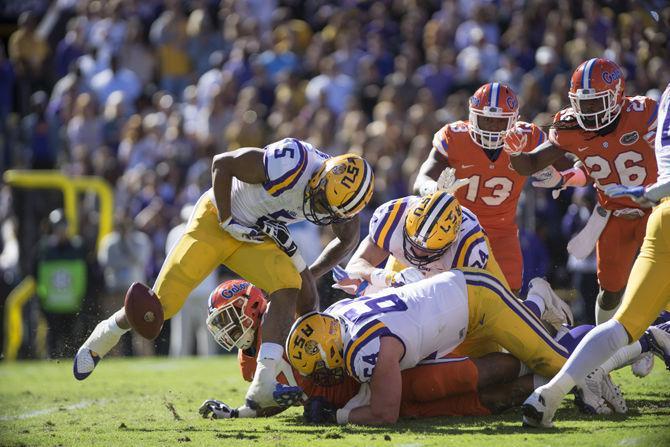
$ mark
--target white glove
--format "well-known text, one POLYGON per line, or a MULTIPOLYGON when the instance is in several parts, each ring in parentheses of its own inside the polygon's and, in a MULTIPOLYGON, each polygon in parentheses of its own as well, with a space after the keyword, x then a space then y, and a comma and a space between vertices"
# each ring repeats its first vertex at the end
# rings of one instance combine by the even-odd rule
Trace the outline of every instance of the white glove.
POLYGON ((263 233, 275 241, 278 247, 288 255, 299 273, 306 269, 306 264, 302 257, 294 240, 293 240, 289 230, 285 224, 281 222, 271 220, 263 216, 257 223, 263 233))
POLYGON ((555 188, 560 187, 563 181, 563 177, 559 171, 551 165, 533 174, 532 175, 532 186, 536 187, 545 188, 555 188))
POLYGON ((239 241, 257 244, 263 242, 265 236, 259 229, 245 226, 237 222, 231 216, 220 223, 220 227, 234 238, 239 241))
POLYGON ((411 268, 406 268, 399 272, 395 273, 392 280, 392 286, 397 287, 417 282, 425 278, 425 277, 422 271, 413 267, 409 267, 411 268))
POLYGON ((238 410, 230 407, 223 402, 217 400, 209 399, 204 402, 200 407, 198 411, 200 415, 204 418, 220 419, 237 418, 239 414, 238 410))
POLYGON ((442 172, 439 177, 437 181, 437 190, 443 190, 450 194, 454 194, 458 189, 465 185, 469 184, 469 179, 457 179, 455 175, 455 169, 451 167, 446 167, 442 172))
POLYGON ((526 146, 528 141, 528 134, 523 132, 519 129, 514 129, 507 131, 504 138, 503 150, 511 156, 516 156, 520 154, 526 146))

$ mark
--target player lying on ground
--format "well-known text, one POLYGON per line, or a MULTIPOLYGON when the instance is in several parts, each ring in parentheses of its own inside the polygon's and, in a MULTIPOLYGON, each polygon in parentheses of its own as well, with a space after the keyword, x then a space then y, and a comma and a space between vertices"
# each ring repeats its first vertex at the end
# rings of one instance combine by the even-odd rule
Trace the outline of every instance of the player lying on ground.
POLYGON ((439 178, 447 167, 454 169, 456 178, 468 181, 467 187, 459 189, 455 194, 460 203, 476 215, 489 238, 493 254, 500 265, 510 287, 516 292, 521 289, 523 265, 516 218, 517 205, 527 178, 510 167, 510 155, 503 150, 503 139, 506 132, 514 129, 525 137, 525 143, 519 150, 530 151, 546 139, 544 132, 534 124, 519 121, 519 110, 517 96, 509 86, 499 83, 487 83, 479 88, 469 100, 469 120, 450 123, 441 128, 434 136, 432 150, 422 165, 414 185, 414 192, 423 195, 430 194, 438 188, 439 178))
POLYGON ((377 208, 370 222, 368 236, 362 241, 345 269, 346 274, 338 281, 337 286, 355 294, 370 294, 385 288, 419 280, 457 267, 475 267, 485 269, 501 277, 502 272, 490 250, 488 239, 475 215, 461 204, 454 196, 441 189, 424 197, 410 196, 390 201, 377 208), (389 268, 377 268, 389 258, 393 265, 389 268))
MULTIPOLYGON (((352 410, 340 410, 337 417, 340 423, 376 424, 393 423, 398 419, 402 392, 402 370, 411 368, 427 358, 440 358, 451 352, 467 338, 471 341, 485 343, 491 341, 504 348, 541 377, 551 377, 558 371, 568 357, 568 351, 553 339, 536 316, 518 300, 500 280, 482 269, 464 269, 442 273, 418 282, 353 300, 341 300, 322 313, 311 313, 299 318, 293 326, 287 340, 287 357, 292 366, 304 375, 312 375, 319 366, 334 374, 345 371, 361 383, 370 383, 370 402, 352 410)), ((602 399, 585 388, 585 383, 581 382, 578 387, 585 403, 596 411, 606 405, 602 399)), ((604 374, 601 386, 612 386, 604 374)))
POLYGON ((596 323, 601 323, 611 318, 619 304, 633 263, 642 243, 649 211, 626 196, 608 197, 601 188, 611 184, 621 184, 632 187, 654 184, 658 175, 653 146, 657 117, 657 102, 645 96, 625 97, 623 71, 614 62, 603 59, 590 59, 579 66, 572 75, 569 96, 571 107, 557 113, 549 132, 549 139, 531 152, 527 152, 527 136, 510 131, 504 146, 516 171, 523 175, 529 175, 549 166, 568 152, 581 161, 579 166, 559 173, 555 170, 541 182, 534 185, 550 188, 563 188, 567 186, 582 186, 587 184, 587 176, 598 185, 598 205, 593 217, 600 223, 595 225, 590 244, 581 244, 590 248, 596 243, 597 274, 600 287, 596 307, 596 323))
MULTIPOLYGON (((478 359, 450 356, 446 358, 428 360, 402 373, 403 392, 400 411, 401 417, 473 416, 495 413, 519 404, 533 390, 533 376, 528 374, 520 378, 521 363, 510 354, 492 353, 478 359)), ((245 380, 251 381, 256 367, 256 356, 260 342, 260 321, 266 309, 266 302, 261 290, 242 280, 230 280, 219 285, 212 293, 209 300, 207 325, 211 334, 221 346, 228 350, 237 347, 241 371, 245 380)), ((308 377, 300 375, 283 359, 279 368, 278 381, 289 385, 302 387, 309 400, 305 403, 305 416, 309 422, 326 422, 330 419, 334 422, 335 410, 345 407, 359 393, 361 385, 352 378, 343 374, 339 376, 314 374, 308 377)), ((204 417, 222 418, 270 416, 285 410, 280 407, 252 409, 244 405, 235 409, 218 400, 211 399, 204 402, 199 411, 204 417)))
POLYGON ((632 348, 627 344, 643 335, 653 352, 664 358, 666 365, 670 370, 670 322, 646 330, 647 326, 670 302, 670 83, 666 88, 661 101, 657 132, 655 138, 655 151, 659 169, 658 182, 648 187, 617 185, 605 189, 606 194, 614 198, 626 197, 643 206, 660 203, 654 208, 648 223, 645 237, 640 254, 634 264, 621 306, 611 320, 599 326, 583 339, 567 362, 556 376, 546 385, 538 388, 525 402, 523 420, 526 425, 552 427, 552 419, 565 394, 600 362, 618 350, 632 348))
MULTIPOLYGON (((223 264, 266 291, 272 304, 263 323, 265 339, 259 354, 259 367, 247 397, 251 402, 264 406, 272 405, 276 382, 276 366, 283 354, 283 344, 288 330, 296 315, 317 308, 318 302, 314 280, 327 272, 356 247, 359 240, 359 221, 357 215, 369 201, 373 192, 374 177, 370 165, 358 155, 349 154, 331 158, 305 142, 288 138, 263 148, 245 148, 217 155, 212 164, 212 188, 202 195, 195 207, 184 234, 167 256, 152 290, 134 287, 128 297, 126 308, 142 308, 141 302, 160 304, 151 308, 163 312, 166 319, 177 313, 193 288, 219 265, 223 264), (306 267, 285 225, 305 219, 318 225, 331 225, 336 238, 331 241, 313 265, 306 267)), ((73 367, 75 378, 82 380, 89 376, 99 361, 119 340, 121 335, 131 327, 147 338, 156 338, 163 320, 155 312, 153 324, 142 323, 146 313, 135 314, 122 309, 100 323, 78 351, 73 367)))

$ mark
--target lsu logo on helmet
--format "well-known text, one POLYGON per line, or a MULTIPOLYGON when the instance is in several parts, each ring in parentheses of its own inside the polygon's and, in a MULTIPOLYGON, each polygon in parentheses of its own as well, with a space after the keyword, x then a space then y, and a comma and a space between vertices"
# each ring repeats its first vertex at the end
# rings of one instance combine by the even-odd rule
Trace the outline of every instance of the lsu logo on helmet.
POLYGON ((505 84, 495 82, 483 85, 474 93, 469 102, 469 120, 468 129, 474 142, 485 149, 496 150, 503 146, 505 133, 514 127, 519 115, 518 106, 518 100, 513 90, 505 84), (492 124, 492 119, 496 119, 500 124, 492 124))
POLYGON ((319 170, 312 176, 306 190, 303 205, 303 210, 307 220, 318 225, 326 225, 340 222, 350 219, 363 209, 371 199, 374 187, 374 173, 368 162, 358 155, 352 154, 347 154, 327 159, 319 170))
POLYGON ((304 376, 309 376, 318 384, 322 386, 331 386, 342 381, 345 375, 343 355, 343 345, 339 320, 329 315, 317 312, 312 312, 302 316, 293 324, 286 341, 286 353, 290 364, 304 376))
POLYGON ((569 98, 577 121, 581 128, 587 131, 596 131, 604 128, 616 120, 623 108, 625 83, 621 68, 615 63, 607 59, 593 58, 581 64, 572 74, 569 98))
POLYGON ((405 223, 403 235, 403 248, 406 259, 417 267, 422 267, 433 262, 442 257, 449 247, 458 237, 462 221, 462 209, 457 199, 453 196, 444 191, 438 191, 425 197, 409 211, 405 223))

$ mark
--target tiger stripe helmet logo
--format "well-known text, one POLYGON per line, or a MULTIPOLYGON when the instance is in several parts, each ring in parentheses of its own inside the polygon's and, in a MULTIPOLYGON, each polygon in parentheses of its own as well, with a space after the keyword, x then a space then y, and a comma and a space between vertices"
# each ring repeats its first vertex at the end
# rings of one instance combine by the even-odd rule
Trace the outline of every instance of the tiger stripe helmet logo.
POLYGON ((492 150, 496 150, 502 147, 504 142, 504 137, 507 131, 513 128, 519 117, 519 108, 517 96, 510 87, 501 83, 495 82, 485 84, 476 91, 470 99, 469 104, 469 119, 468 128, 470 135, 474 142, 485 149, 492 150), (506 120, 505 128, 497 130, 483 130, 480 120, 483 118, 497 118, 506 120))
POLYGON ((604 128, 616 120, 621 112, 624 100, 625 81, 621 68, 612 61, 600 58, 594 58, 582 63, 572 74, 569 95, 570 102, 575 114, 577 121, 581 128, 587 131, 596 131, 604 128))
POLYGON ((345 221, 353 217, 361 211, 369 202, 372 196, 374 187, 374 173, 369 163, 361 157, 355 154, 346 154, 327 159, 316 173, 311 178, 306 189, 303 205, 303 210, 307 220, 318 225, 325 225, 345 221))
POLYGON ((462 209, 457 199, 444 191, 438 191, 425 197, 410 209, 406 218, 403 233, 403 248, 406 259, 416 267, 422 267, 435 261, 443 256, 450 246, 457 238, 460 231, 462 220, 462 209))
POLYGON ((311 312, 302 316, 295 321, 287 337, 285 349, 290 364, 303 376, 310 376, 319 386, 331 386, 342 381, 345 374, 340 323, 338 319, 327 314, 316 312, 311 312))

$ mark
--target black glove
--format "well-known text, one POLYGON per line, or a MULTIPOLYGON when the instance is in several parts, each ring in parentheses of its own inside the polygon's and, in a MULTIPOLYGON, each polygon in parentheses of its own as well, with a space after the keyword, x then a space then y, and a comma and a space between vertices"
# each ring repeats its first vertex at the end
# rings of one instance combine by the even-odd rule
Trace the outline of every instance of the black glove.
POLYGON ((276 243, 289 257, 293 257, 299 249, 292 238, 289 230, 285 224, 281 222, 272 220, 264 216, 257 221, 257 225, 261 230, 265 234, 276 242, 276 243))
POLYGON ((321 396, 316 396, 318 397, 311 398, 305 403, 303 416, 308 423, 325 424, 336 423, 336 414, 337 408, 321 396))

